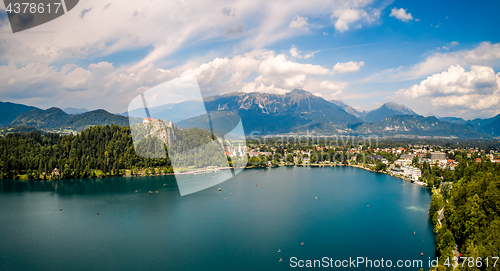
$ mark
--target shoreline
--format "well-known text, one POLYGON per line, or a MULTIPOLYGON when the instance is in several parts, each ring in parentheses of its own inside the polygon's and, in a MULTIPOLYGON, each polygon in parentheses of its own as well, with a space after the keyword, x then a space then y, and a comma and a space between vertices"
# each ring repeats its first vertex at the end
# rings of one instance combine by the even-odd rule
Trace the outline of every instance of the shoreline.
POLYGON ((419 181, 415 181, 404 177, 404 176, 393 174, 389 173, 391 172, 383 171, 378 171, 363 167, 358 165, 354 165, 348 164, 349 165, 341 164, 285 164, 281 165, 282 164, 274 166, 257 167, 249 166, 245 167, 246 169, 259 168, 269 168, 286 166, 309 167, 335 167, 340 166, 353 167, 365 170, 370 172, 377 173, 385 174, 394 177, 414 184, 420 186, 427 188, 427 184, 419 181))
MULTIPOLYGON (((427 188, 427 184, 422 182, 411 180, 400 175, 392 174, 386 171, 378 171, 369 169, 362 166, 357 165, 345 164, 278 164, 280 165, 266 166, 252 166, 238 167, 233 169, 255 169, 284 167, 288 166, 299 167, 316 167, 320 168, 327 167, 335 167, 339 166, 344 167, 353 167, 365 170, 374 173, 379 173, 388 175, 423 187, 427 188)), ((219 172, 225 170, 232 170, 232 167, 219 167, 221 168, 207 169, 201 169, 189 171, 175 173, 159 173, 147 175, 143 172, 134 174, 126 173, 131 171, 131 169, 125 169, 125 174, 121 175, 113 176, 107 176, 105 177, 101 176, 97 177, 79 178, 78 179, 104 179, 114 177, 150 177, 154 176, 177 175, 197 175, 214 173, 219 172)), ((23 179, 1 179, 4 180, 11 180, 20 182, 39 181, 48 181, 52 182, 57 181, 72 180, 70 179, 37 179, 33 180, 23 179)), ((137 171, 142 171, 146 169, 141 169, 137 171)), ((156 171, 160 169, 155 168, 156 171)), ((76 179, 78 178, 71 178, 76 179)))

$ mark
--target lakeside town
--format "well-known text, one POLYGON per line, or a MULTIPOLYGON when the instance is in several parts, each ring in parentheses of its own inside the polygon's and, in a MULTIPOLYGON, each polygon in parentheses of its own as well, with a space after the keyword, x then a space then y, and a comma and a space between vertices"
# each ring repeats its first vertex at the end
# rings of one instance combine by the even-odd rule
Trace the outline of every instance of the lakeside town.
POLYGON ((228 157, 230 167, 223 167, 211 166, 200 168, 187 168, 168 170, 164 168, 148 168, 125 171, 125 176, 145 176, 171 174, 196 174, 211 173, 234 168, 247 168, 293 166, 327 167, 332 166, 352 166, 375 172, 383 173, 409 181, 422 186, 432 187, 439 184, 453 181, 453 172, 465 155, 468 160, 478 163, 487 162, 500 163, 500 149, 494 148, 481 149, 477 147, 469 147, 455 148, 432 145, 416 145, 410 144, 403 147, 388 147, 384 148, 364 146, 353 147, 329 146, 322 144, 307 146, 287 143, 281 146, 270 146, 262 144, 247 144, 250 146, 226 146, 224 154, 228 157))
POLYGON ((267 167, 291 165, 304 166, 354 166, 372 171, 385 173, 425 186, 429 186, 430 176, 422 171, 434 169, 441 171, 440 179, 445 180, 446 172, 453 172, 463 157, 456 157, 463 154, 477 163, 487 162, 500 163, 500 149, 462 148, 456 148, 428 145, 409 145, 402 147, 372 148, 368 146, 349 147, 319 145, 294 149, 287 143, 287 147, 270 147, 266 145, 254 145, 246 148, 227 148, 225 154, 234 160, 246 155, 248 159, 248 167, 267 167))

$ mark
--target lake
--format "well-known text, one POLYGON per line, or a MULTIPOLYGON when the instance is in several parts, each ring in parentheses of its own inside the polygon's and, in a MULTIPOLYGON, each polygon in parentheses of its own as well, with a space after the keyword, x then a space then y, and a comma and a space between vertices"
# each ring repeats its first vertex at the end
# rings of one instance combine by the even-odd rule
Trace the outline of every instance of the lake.
MULTIPOLYGON (((392 260, 394 266, 397 260, 422 260, 427 271, 428 257, 435 257, 435 239, 432 226, 427 214, 431 198, 430 190, 387 175, 350 167, 281 167, 275 168, 245 170, 235 177, 219 185, 181 198, 174 176, 128 177, 100 179, 81 179, 53 182, 19 182, 0 179, 0 270, 255 270, 298 269, 290 267, 290 258, 295 257, 299 260, 319 260, 323 257, 341 260, 365 256, 372 260, 392 260)), ((421 268, 404 268, 411 271, 421 268)))

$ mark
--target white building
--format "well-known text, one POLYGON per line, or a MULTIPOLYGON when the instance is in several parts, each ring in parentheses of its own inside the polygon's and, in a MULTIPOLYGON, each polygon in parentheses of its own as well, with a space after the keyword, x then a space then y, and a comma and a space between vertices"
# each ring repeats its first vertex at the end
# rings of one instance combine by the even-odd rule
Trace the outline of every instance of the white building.
POLYGON ((238 146, 238 152, 240 157, 243 157, 246 153, 246 151, 243 147, 242 149, 240 143, 238 146))
POLYGON ((414 180, 418 180, 421 175, 421 170, 415 167, 411 166, 406 166, 402 169, 404 170, 403 173, 404 176, 409 177, 414 180))
POLYGON ((412 172, 412 179, 414 180, 418 180, 421 176, 421 170, 418 168, 414 168, 412 172))
POLYGON ((399 165, 404 166, 411 165, 412 161, 413 160, 405 159, 399 159, 394 162, 395 165, 399 165))
POLYGON ((406 176, 411 176, 413 168, 412 166, 404 166, 403 169, 403 175, 406 176))

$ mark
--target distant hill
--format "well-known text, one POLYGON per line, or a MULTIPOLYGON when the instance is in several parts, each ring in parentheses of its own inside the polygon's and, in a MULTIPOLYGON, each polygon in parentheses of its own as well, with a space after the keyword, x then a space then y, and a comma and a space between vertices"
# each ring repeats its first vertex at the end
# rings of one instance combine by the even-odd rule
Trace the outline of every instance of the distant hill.
POLYGON ((369 113, 363 110, 358 110, 350 106, 339 100, 330 100, 330 102, 340 107, 350 114, 351 114, 361 119, 362 119, 367 115, 365 114, 369 113))
POLYGON ((393 102, 389 102, 387 103, 386 103, 380 107, 367 113, 364 119, 365 122, 369 122, 374 123, 379 122, 390 116, 405 115, 419 115, 409 108, 403 105, 398 104, 393 102))
POLYGON ((467 121, 462 118, 450 117, 442 117, 444 118, 439 118, 440 121, 451 123, 463 124, 463 125, 467 124, 467 121))
MULTIPOLYGON (((153 108, 155 110, 150 110, 150 114, 152 118, 159 119, 163 119, 167 121, 172 121, 175 123, 190 118, 201 115, 206 113, 205 107, 201 103, 201 101, 185 101, 177 104, 168 104, 164 106, 160 109, 159 107, 153 108)), ((144 110, 143 115, 145 115, 144 110)))
POLYGON ((490 119, 484 119, 481 123, 482 125, 483 126, 478 129, 480 130, 497 137, 498 136, 500 136, 500 114, 490 119))
POLYGON ((473 120, 465 120, 461 118, 450 117, 440 118, 441 121, 460 124, 475 128, 477 130, 489 134, 493 136, 500 136, 500 114, 495 117, 484 119, 477 118, 473 120))
POLYGON ((8 102, 0 102, 0 126, 3 126, 9 124, 13 121, 20 115, 34 109, 38 109, 38 108, 21 104, 19 104, 8 102))
MULTIPOLYGON (((109 125, 113 124, 123 126, 129 125, 129 118, 119 115, 112 114, 102 109, 91 111, 85 113, 74 115, 69 114, 58 108, 54 107, 46 110, 38 109, 34 109, 18 116, 9 126, 31 126, 40 129, 68 129, 76 131, 81 131, 89 127, 96 125, 109 125)), ((136 122, 141 121, 132 117, 132 121, 136 122)))
POLYGON ((37 128, 56 128, 62 125, 71 118, 71 116, 59 108, 53 107, 45 110, 39 109, 34 109, 20 115, 10 124, 15 125, 33 126, 37 128))
MULTIPOLYGON (((427 117, 420 116, 406 106, 393 103, 387 103, 376 109, 369 112, 358 111, 340 101, 327 101, 304 90, 296 89, 285 94, 254 93, 232 93, 205 98, 204 104, 194 101, 189 101, 150 108, 149 111, 152 118, 173 121, 176 126, 181 128, 196 127, 208 128, 208 120, 205 109, 210 113, 212 127, 219 132, 231 131, 241 120, 246 134, 263 135, 294 133, 302 134, 306 132, 327 135, 368 135, 391 136, 416 136, 474 138, 500 136, 500 115, 487 119, 478 119, 466 121, 460 118, 447 117, 439 119, 433 116, 427 117)), ((113 114, 101 109, 73 115, 55 107, 45 110, 9 103, 2 103, 2 109, 11 108, 17 112, 30 109, 16 116, 11 123, 4 125, 0 131, 0 135, 10 132, 26 132, 36 130, 59 132, 81 131, 93 125, 109 125, 113 124, 122 126, 139 124, 146 115, 143 108, 130 111, 132 117, 113 114)))
POLYGON ((123 116, 112 114, 102 109, 91 111, 82 114, 74 115, 63 124, 58 127, 79 131, 86 129, 92 126, 101 125, 109 125, 113 124, 121 126, 125 126, 129 125, 129 119, 123 116))
POLYGON ((435 117, 425 117, 417 115, 399 115, 389 117, 377 123, 365 123, 357 127, 354 130, 356 134, 391 136, 398 135, 421 136, 441 136, 445 137, 454 136, 460 138, 473 138, 488 137, 488 135, 468 126, 453 123, 443 122, 435 117))
MULTIPOLYGON (((179 104, 174 103, 171 103, 160 106, 152 107, 148 108, 149 112, 151 115, 160 113, 162 111, 170 109, 179 104)), ((129 116, 141 118, 145 118, 146 114, 144 108, 140 108, 131 110, 130 112, 128 111, 121 114, 121 115, 125 116, 129 116)))
POLYGON ((69 114, 73 115, 80 114, 90 111, 84 108, 76 108, 68 107, 62 110, 68 114, 69 114))

